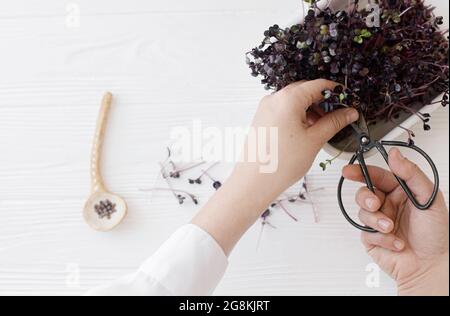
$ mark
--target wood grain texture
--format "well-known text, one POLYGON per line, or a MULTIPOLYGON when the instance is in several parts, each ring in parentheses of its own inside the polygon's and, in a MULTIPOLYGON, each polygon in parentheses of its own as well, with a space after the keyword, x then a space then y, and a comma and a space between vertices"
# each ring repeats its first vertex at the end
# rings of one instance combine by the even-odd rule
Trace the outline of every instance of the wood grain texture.
MULTIPOLYGON (((300 0, 272 1, 267 0, 225 1, 193 0, 146 1, 134 0, 125 1, 87 0, 72 1, 80 10, 79 28, 68 25, 68 2, 53 0, 30 1, 16 0, 0 2, 0 216, 0 295, 78 295, 92 287, 132 271, 155 250, 175 229, 188 221, 197 209, 190 204, 180 208, 170 195, 163 193, 147 194, 138 189, 152 187, 158 173, 157 161, 163 158, 171 127, 191 126, 193 119, 200 119, 205 126, 247 126, 264 91, 257 81, 250 77, 244 61, 244 53, 259 41, 266 26, 276 22, 291 21, 301 11, 300 0), (103 176, 110 189, 124 197, 129 205, 129 215, 119 229, 107 234, 95 233, 82 220, 82 208, 89 191, 90 178, 89 161, 90 148, 101 95, 108 90, 114 92, 116 104, 112 110, 104 144, 103 176)), ((300 295, 304 294, 383 295, 395 294, 394 284, 384 275, 379 288, 370 288, 365 285, 367 263, 371 263, 359 242, 359 234, 346 223, 336 206, 335 190, 342 162, 337 162, 325 175, 315 164, 310 176, 312 186, 325 189, 313 195, 320 213, 320 222, 315 224, 310 206, 289 207, 301 222, 295 223, 282 213, 275 213, 271 220, 278 229, 264 231, 260 248, 256 249, 260 227, 256 224, 242 240, 230 259, 230 268, 215 294, 248 295, 300 295)), ((442 108, 434 115, 432 132, 426 133, 417 127, 417 143, 434 158, 441 174, 443 190, 448 201, 449 166, 448 159, 448 111, 442 108)), ((203 203, 214 191, 206 186, 196 190, 203 203)), ((218 178, 225 178, 231 166, 224 165, 212 171, 218 178)), ((351 206, 354 185, 345 189, 345 202, 351 206)), ((433 1, 447 18, 448 2, 433 1)), ((378 156, 370 162, 382 165, 378 156)), ((175 185, 185 187, 185 180, 175 185)), ((321 153, 318 162, 327 157, 321 153)))

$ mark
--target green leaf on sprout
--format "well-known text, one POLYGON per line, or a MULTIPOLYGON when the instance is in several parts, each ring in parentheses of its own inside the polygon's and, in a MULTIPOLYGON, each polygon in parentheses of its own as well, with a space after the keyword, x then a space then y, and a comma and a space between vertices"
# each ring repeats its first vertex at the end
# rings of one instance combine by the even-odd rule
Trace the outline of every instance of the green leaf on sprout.
POLYGON ((304 49, 308 48, 308 46, 306 42, 304 42, 298 41, 296 45, 297 48, 300 49, 304 49))
POLYGON ((395 14, 392 18, 392 19, 394 23, 399 24, 401 21, 401 16, 399 14, 395 14))
POLYGON ((363 44, 364 40, 363 37, 359 36, 355 36, 354 38, 354 42, 355 42, 359 44, 363 44))
POLYGON ((372 33, 368 30, 367 29, 363 29, 361 32, 360 36, 363 38, 368 38, 372 37, 372 33))

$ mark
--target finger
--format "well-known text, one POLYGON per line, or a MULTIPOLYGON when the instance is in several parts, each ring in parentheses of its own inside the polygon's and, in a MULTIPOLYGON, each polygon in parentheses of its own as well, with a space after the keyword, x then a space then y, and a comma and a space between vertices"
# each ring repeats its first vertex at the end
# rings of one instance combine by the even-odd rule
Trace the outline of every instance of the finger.
POLYGON ((416 197, 417 201, 422 204, 426 203, 432 194, 434 186, 432 182, 418 166, 407 159, 401 153, 397 148, 393 148, 389 153, 389 165, 393 173, 406 182, 406 183, 416 197))
POLYGON ((374 212, 379 211, 385 200, 385 194, 379 190, 375 190, 375 194, 366 187, 364 187, 359 189, 356 195, 356 199, 355 199, 358 205, 363 209, 370 212, 374 212))
POLYGON ((308 111, 306 115, 306 122, 308 127, 309 127, 315 124, 320 118, 320 116, 316 113, 312 111, 308 111))
POLYGON ((359 218, 361 222, 365 225, 385 234, 390 233, 394 230, 395 226, 393 221, 385 214, 381 212, 372 212, 361 209, 359 212, 359 218))
POLYGON ((310 107, 310 110, 314 112, 320 117, 322 117, 326 115, 326 113, 319 105, 315 104, 310 107))
POLYGON ((298 102, 300 107, 305 110, 311 106, 312 104, 320 102, 323 98, 322 91, 327 90, 334 89, 337 85, 337 83, 328 80, 322 79, 316 79, 318 80, 296 82, 288 86, 279 92, 288 94, 291 97, 298 102))
POLYGON ((336 110, 327 114, 323 117, 313 126, 308 129, 314 137, 316 137, 317 141, 323 144, 327 142, 346 126, 354 122, 358 119, 359 114, 355 109, 351 108, 342 109, 336 110))
POLYGON ((405 247, 405 242, 399 238, 392 234, 374 233, 363 232, 361 236, 362 242, 368 251, 372 250, 375 247, 379 247, 397 252, 401 252, 405 247))
POLYGON ((369 212, 380 212, 384 214, 388 219, 394 220, 396 215, 396 208, 393 203, 392 199, 386 199, 386 194, 375 188, 375 194, 370 191, 367 187, 364 187, 359 189, 356 195, 356 201, 360 208, 369 212), (370 200, 374 198, 374 201, 370 200))
MULTIPOLYGON (((399 185, 393 174, 389 171, 381 168, 372 166, 368 166, 369 175, 375 187, 386 193, 390 193, 399 185)), ((365 179, 362 173, 361 169, 359 165, 348 165, 343 168, 343 175, 346 179, 363 183, 365 183, 365 179)))

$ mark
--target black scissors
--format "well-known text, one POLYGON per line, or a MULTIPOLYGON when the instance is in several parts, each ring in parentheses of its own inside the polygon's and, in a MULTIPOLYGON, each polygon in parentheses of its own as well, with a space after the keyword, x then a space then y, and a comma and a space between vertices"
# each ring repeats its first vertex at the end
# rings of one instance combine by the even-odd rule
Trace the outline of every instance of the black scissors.
MULTIPOLYGON (((424 157, 430 165, 434 175, 434 188, 431 196, 427 203, 423 204, 419 203, 410 189, 403 180, 396 176, 395 177, 410 200, 417 209, 425 211, 433 204, 439 191, 439 175, 436 167, 433 161, 428 154, 418 147, 411 141, 409 143, 397 141, 375 141, 371 139, 367 123, 363 115, 361 114, 358 122, 351 125, 354 129, 354 133, 358 146, 358 148, 355 154, 351 159, 349 163, 351 165, 358 161, 368 189, 375 193, 375 189, 371 179, 369 173, 364 157, 365 153, 369 152, 370 150, 375 149, 383 156, 384 160, 388 163, 388 154, 384 146, 393 147, 404 147, 414 150, 424 157)), ((363 231, 372 233, 376 233, 377 231, 369 227, 358 224, 349 216, 343 204, 342 197, 342 189, 345 179, 343 176, 340 180, 338 187, 338 200, 339 206, 344 216, 350 224, 363 231)))

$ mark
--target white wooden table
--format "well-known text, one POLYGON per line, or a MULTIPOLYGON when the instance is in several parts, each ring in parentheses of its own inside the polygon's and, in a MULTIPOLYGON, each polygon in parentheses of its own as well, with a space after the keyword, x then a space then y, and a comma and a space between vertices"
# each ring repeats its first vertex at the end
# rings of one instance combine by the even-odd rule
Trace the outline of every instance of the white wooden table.
MULTIPOLYGON (((289 21, 301 11, 300 1, 241 0, 213 1, 207 0, 129 1, 83 0, 74 1, 46 0, 36 1, 17 0, 0 2, 0 295, 57 294, 80 294, 92 287, 132 271, 160 245, 174 230, 192 217, 197 209, 188 205, 181 207, 168 195, 156 194, 151 198, 137 189, 152 186, 158 171, 157 161, 162 157, 172 127, 191 124, 193 119, 201 119, 203 124, 213 126, 246 126, 264 92, 258 81, 250 77, 244 61, 244 53, 260 41, 262 32, 269 24, 289 21), (110 188, 128 199, 130 215, 116 231, 106 234, 96 233, 88 228, 82 220, 81 211, 89 190, 89 152, 101 95, 107 89, 116 95, 105 146, 104 174, 110 188)), ((256 249, 260 225, 251 228, 232 255, 230 267, 216 294, 237 295, 304 295, 308 294, 381 295, 395 294, 394 284, 383 274, 378 287, 368 287, 366 267, 370 262, 359 242, 359 234, 342 218, 336 204, 335 189, 343 162, 338 162, 325 174, 315 165, 310 176, 312 186, 326 189, 316 197, 321 222, 314 225, 311 207, 290 208, 301 220, 297 224, 281 213, 276 213, 270 220, 278 229, 264 231, 260 248, 256 249)), ((434 157, 442 177, 442 188, 448 200, 449 151, 448 111, 441 109, 434 115, 432 132, 426 133, 417 126, 417 143, 434 157)), ((197 189, 203 203, 213 191, 205 186, 197 189)), ((434 0, 444 13, 448 18, 448 2, 434 0)), ((229 165, 213 172, 222 178, 229 165)), ((352 191, 347 192, 349 202, 352 191)))

